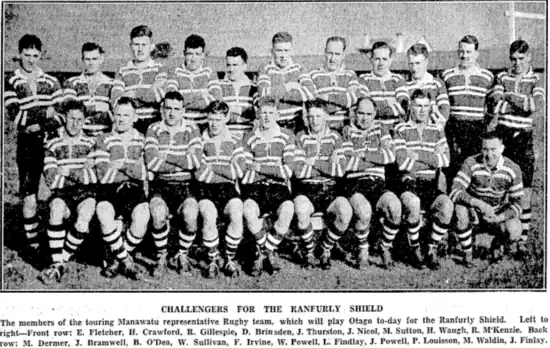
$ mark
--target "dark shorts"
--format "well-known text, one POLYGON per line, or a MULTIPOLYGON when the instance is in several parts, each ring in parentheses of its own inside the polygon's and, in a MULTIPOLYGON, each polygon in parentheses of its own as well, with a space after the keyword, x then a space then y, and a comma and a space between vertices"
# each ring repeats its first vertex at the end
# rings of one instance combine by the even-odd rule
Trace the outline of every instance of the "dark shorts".
POLYGON ((44 145, 44 136, 40 133, 29 134, 23 133, 19 133, 17 143, 16 158, 19 174, 19 191, 22 197, 30 195, 37 194, 39 190, 40 178, 42 174, 44 167, 45 150, 44 145))
POLYGON ((199 183, 197 186, 197 199, 200 200, 205 199, 209 200, 213 202, 218 211, 222 211, 231 199, 239 197, 236 187, 234 183, 227 183, 209 184, 199 183))
POLYGON ((419 197, 421 203, 421 207, 426 210, 430 208, 435 199, 440 195, 444 193, 438 187, 438 183, 437 179, 432 179, 430 180, 422 178, 413 178, 406 176, 402 178, 400 187, 399 191, 399 195, 407 191, 412 193, 419 197))
POLYGON ((530 130, 516 130, 502 127, 500 129, 502 132, 504 139, 503 139, 505 147, 503 154, 519 166, 522 172, 523 183, 524 187, 531 187, 533 178, 535 158, 534 159, 533 132, 530 130))
POLYGON ((298 182, 294 187, 297 195, 303 195, 309 199, 312 203, 316 212, 325 212, 328 208, 331 203, 339 196, 338 191, 338 184, 334 181, 330 181, 323 183, 318 183, 298 182))
POLYGON ((290 192, 286 184, 275 182, 267 183, 269 182, 263 182, 261 183, 249 184, 241 186, 243 201, 250 199, 256 202, 260 209, 260 214, 275 214, 282 203, 288 200, 292 200, 290 192))
POLYGON ((147 199, 142 183, 125 182, 120 183, 100 185, 98 189, 97 202, 106 201, 110 202, 113 206, 115 210, 116 217, 122 217, 125 219, 130 219, 133 209, 139 204, 147 202, 147 199))
POLYGON ((467 158, 481 152, 481 146, 482 142, 481 137, 487 126, 485 120, 475 120, 467 121, 450 119, 445 127, 446 135, 450 148, 451 161, 453 168, 451 172, 453 178, 467 158))
POLYGON ((341 185, 342 189, 341 191, 347 198, 351 198, 355 193, 359 193, 363 195, 369 202, 371 206, 375 207, 378 201, 383 194, 386 190, 386 185, 384 180, 380 178, 371 176, 366 177, 347 179, 343 179, 341 185))
POLYGON ((96 198, 97 185, 82 185, 80 186, 76 186, 68 187, 61 189, 53 190, 51 195, 49 199, 50 204, 55 198, 63 200, 71 212, 76 212, 78 205, 88 198, 96 198))
POLYGON ((149 185, 150 189, 150 197, 160 197, 166 202, 171 214, 175 214, 185 200, 190 197, 197 197, 196 190, 196 183, 194 184, 187 181, 184 182, 172 181, 153 180, 149 185))

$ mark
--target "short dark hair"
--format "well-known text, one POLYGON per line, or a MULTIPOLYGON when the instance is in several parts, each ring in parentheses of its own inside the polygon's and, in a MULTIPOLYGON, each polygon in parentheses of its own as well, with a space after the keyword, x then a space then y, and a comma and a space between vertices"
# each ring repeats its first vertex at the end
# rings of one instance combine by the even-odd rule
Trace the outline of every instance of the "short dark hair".
POLYGON ((420 89, 415 89, 412 93, 410 98, 411 102, 411 104, 414 100, 419 99, 425 99, 425 98, 429 99, 429 96, 424 90, 420 89))
POLYGON ((293 41, 293 37, 287 32, 279 32, 275 34, 272 39, 272 45, 274 45, 277 43, 292 43, 293 41))
POLYGON ((64 101, 62 105, 62 109, 66 116, 71 110, 76 110, 81 112, 81 113, 85 115, 86 113, 86 107, 82 101, 73 99, 69 99, 65 101, 64 101))
POLYGON ((518 52, 521 54, 527 53, 529 50, 529 46, 527 42, 523 40, 515 40, 510 46, 509 53, 511 57, 514 53, 518 52))
POLYGON ((427 59, 429 56, 429 52, 427 48, 424 44, 420 43, 415 43, 417 44, 413 44, 407 51, 407 56, 415 56, 422 55, 426 57, 427 59))
POLYGON ((329 102, 323 99, 318 98, 316 99, 307 101, 305 104, 306 109, 308 112, 313 108, 318 108, 324 110, 328 115, 329 106, 329 102))
POLYGON ((204 38, 198 35, 194 34, 192 34, 186 38, 184 45, 184 54, 187 49, 191 49, 202 48, 204 52, 204 50, 206 45, 204 38))
POLYGON ((264 106, 269 106, 274 107, 278 109, 279 107, 279 100, 273 96, 271 95, 265 95, 267 96, 262 96, 257 99, 254 104, 258 108, 260 108, 264 106))
POLYGON ((206 110, 206 114, 213 114, 220 113, 226 116, 229 112, 229 108, 228 104, 222 101, 213 101, 207 106, 206 110))
POLYGON ((40 39, 37 36, 29 34, 26 34, 20 38, 18 45, 19 53, 26 49, 35 49, 41 52, 42 50, 42 43, 40 39))
POLYGON ((134 27, 131 31, 130 35, 130 39, 141 37, 145 36, 151 38, 153 37, 153 33, 151 29, 148 26, 144 25, 139 25, 141 26, 134 27))
POLYGON ((354 106, 357 109, 359 107, 360 103, 367 100, 371 102, 374 108, 376 109, 376 103, 372 97, 368 96, 363 96, 358 98, 354 106))
POLYGON ((122 96, 117 100, 116 105, 130 105, 133 109, 137 109, 137 105, 136 101, 132 98, 124 96, 122 96))
POLYGON ((390 57, 392 56, 394 52, 393 47, 392 47, 387 43, 383 41, 378 41, 373 44, 371 49, 372 55, 374 55, 374 51, 378 49, 382 49, 385 48, 389 50, 390 56, 390 57))
POLYGON ((89 52, 93 51, 98 50, 100 54, 104 54, 105 52, 101 46, 95 43, 91 42, 86 42, 86 43, 82 45, 81 51, 82 57, 84 56, 84 52, 89 52))
POLYGON ((181 101, 183 104, 184 102, 184 98, 182 94, 180 92, 176 91, 171 91, 167 92, 162 101, 161 105, 165 105, 166 100, 174 100, 181 101))
POLYGON ((244 63, 247 63, 248 57, 247 53, 246 52, 243 48, 239 47, 231 47, 226 53, 226 57, 241 57, 244 63))
POLYGON ((345 51, 347 46, 346 44, 346 40, 344 37, 336 36, 332 36, 327 39, 325 47, 326 48, 330 42, 341 42, 343 45, 343 50, 345 51))
POLYGON ((499 139, 501 142, 502 144, 503 140, 503 137, 501 131, 497 129, 497 130, 483 132, 481 136, 482 141, 484 140, 499 139))
POLYGON ((459 42, 460 45, 460 43, 473 44, 476 51, 478 50, 479 46, 479 42, 476 36, 472 35, 465 35, 459 42))

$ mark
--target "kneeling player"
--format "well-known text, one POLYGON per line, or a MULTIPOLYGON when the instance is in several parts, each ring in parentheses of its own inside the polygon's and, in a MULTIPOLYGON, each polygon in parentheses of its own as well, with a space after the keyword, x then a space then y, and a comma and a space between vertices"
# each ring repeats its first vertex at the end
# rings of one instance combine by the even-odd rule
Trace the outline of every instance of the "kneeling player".
POLYGON ((437 258, 437 247, 448 231, 453 211, 453 204, 445 192, 444 179, 438 171, 449 166, 449 150, 443 128, 429 122, 432 106, 428 95, 423 90, 415 90, 411 97, 410 121, 397 125, 395 133, 395 146, 397 162, 402 175, 400 192, 408 234, 408 240, 413 252, 413 264, 418 268, 423 268, 423 260, 420 248, 420 230, 422 226, 421 211, 422 206, 429 207, 429 219, 431 223, 431 238, 426 262, 429 268, 436 269, 440 267, 437 258))
POLYGON ((225 260, 224 271, 227 276, 237 276, 239 272, 234 259, 243 234, 243 202, 238 198, 237 185, 237 179, 242 178, 245 159, 243 149, 238 137, 231 134, 226 124, 229 119, 229 107, 225 102, 213 101, 207 109, 207 115, 208 129, 202 134, 203 148, 201 165, 195 174, 196 178, 201 182, 199 190, 199 213, 202 219, 204 245, 208 248, 208 260, 207 277, 214 277, 218 272, 217 259, 219 255, 218 247, 219 241, 217 223, 218 209, 222 209, 224 215, 228 220, 227 230, 225 236, 225 260))
POLYGON ((259 275, 263 268, 272 275, 281 269, 273 255, 287 233, 294 214, 294 206, 291 200, 289 184, 294 164, 295 143, 293 135, 287 130, 280 127, 277 123, 278 115, 278 102, 272 97, 261 97, 257 103, 258 123, 255 130, 251 131, 244 139, 244 150, 246 158, 246 170, 243 180, 244 214, 247 227, 256 239, 257 251, 252 270, 253 277, 259 275), (262 215, 268 215, 276 220, 273 224, 273 228, 268 234, 266 220, 261 219, 262 215))
POLYGON ((97 180, 93 168, 93 160, 90 155, 94 147, 94 140, 85 136, 82 131, 85 121, 86 108, 82 102, 72 100, 65 102, 66 122, 58 137, 47 142, 44 172, 46 182, 52 192, 49 204, 49 222, 47 232, 52 260, 52 264, 40 274, 39 279, 46 284, 56 281, 60 281, 65 270, 65 265, 80 246, 89 229, 89 223, 95 212, 96 204, 93 187, 97 180), (69 221, 75 222, 67 235, 66 228, 69 221), (69 220, 76 211, 76 215, 69 220))
POLYGON ((492 261, 496 263, 503 255, 503 249, 510 246, 511 242, 517 241, 521 238, 522 226, 519 217, 521 213, 521 200, 524 194, 523 189, 522 174, 518 165, 502 155, 504 148, 500 135, 495 132, 488 132, 482 135, 482 153, 468 158, 454 179, 450 197, 455 204, 456 226, 456 233, 464 252, 464 265, 472 268, 472 223, 477 222, 482 227, 489 227, 496 230, 496 235, 493 240, 492 251, 492 261))
POLYGON ((320 259, 321 267, 328 270, 331 266, 330 258, 333 246, 344 234, 347 229, 353 214, 351 205, 345 197, 337 196, 336 179, 343 176, 346 165, 341 136, 327 126, 328 117, 328 102, 319 99, 306 103, 307 116, 306 123, 306 130, 298 133, 296 151, 296 176, 298 180, 295 186, 297 196, 294 201, 298 232, 301 237, 304 255, 304 267, 311 267, 314 263, 313 251, 314 247, 313 237, 313 227, 311 221, 311 216, 315 211, 325 213, 324 220, 328 227, 322 237, 322 254, 320 259))
POLYGON ((144 185, 146 179, 147 171, 144 164, 143 153, 145 139, 143 135, 132 126, 137 119, 135 101, 127 97, 121 97, 115 107, 113 131, 100 136, 96 153, 96 166, 100 184, 100 194, 98 198, 97 213, 104 241, 108 244, 113 257, 112 263, 103 270, 103 274, 108 277, 114 277, 119 272, 132 279, 139 279, 139 273, 129 255, 142 240, 145 234, 150 216, 144 185), (123 221, 130 224, 123 239, 123 221))
MULTIPOLYGON (((360 269, 368 265, 368 239, 373 214, 372 207, 376 207, 375 216, 379 216, 383 230, 383 244, 391 244, 398 230, 401 220, 401 203, 394 193, 386 190, 385 175, 385 165, 395 162, 395 157, 391 143, 392 139, 387 130, 374 122, 376 110, 374 101, 369 97, 363 97, 358 100, 355 113, 350 126, 346 126, 343 131, 345 153, 349 160, 346 169, 347 173, 344 179, 343 191, 349 195, 355 218, 355 234, 359 244, 359 252, 357 256, 357 264, 360 269)), ((389 264, 388 253, 383 253, 383 266, 389 264)))

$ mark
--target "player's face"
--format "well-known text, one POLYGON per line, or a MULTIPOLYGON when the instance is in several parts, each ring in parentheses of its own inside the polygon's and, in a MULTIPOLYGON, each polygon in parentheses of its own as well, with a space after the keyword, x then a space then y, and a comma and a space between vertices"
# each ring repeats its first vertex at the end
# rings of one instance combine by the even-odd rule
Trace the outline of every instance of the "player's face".
POLYGON ((276 65, 281 68, 285 68, 291 63, 293 51, 292 47, 292 43, 288 42, 278 42, 273 45, 272 50, 272 54, 276 65))
POLYGON ((409 55, 408 57, 408 61, 409 69, 414 79, 421 79, 425 74, 427 70, 428 60, 423 54, 419 54, 421 55, 409 55))
POLYGON ((116 132, 120 133, 124 133, 132 128, 135 121, 137 117, 136 115, 136 111, 131 105, 127 104, 122 104, 116 106, 114 114, 114 128, 116 132))
POLYGON ((376 115, 376 111, 373 104, 370 100, 363 100, 358 106, 356 112, 356 117, 355 121, 356 125, 359 129, 365 130, 370 129, 374 122, 374 119, 376 115))
POLYGON ((373 67, 373 71, 376 75, 380 76, 384 76, 388 73, 393 59, 391 55, 390 49, 383 47, 373 51, 370 61, 373 67))
POLYGON ((227 121, 226 115, 225 115, 221 113, 213 113, 208 115, 208 125, 209 131, 212 136, 216 136, 220 134, 224 128, 227 121))
POLYGON ((339 70, 342 66, 345 57, 344 54, 344 44, 340 41, 331 41, 326 45, 325 54, 325 63, 328 71, 335 71, 339 70))
POLYGON ((83 52, 83 61, 85 65, 85 73, 91 75, 98 73, 100 70, 101 64, 102 64, 104 60, 104 56, 98 51, 100 50, 95 50, 91 51, 83 52))
POLYGON ((171 126, 169 127, 180 125, 182 120, 184 111, 183 102, 173 99, 166 99, 163 104, 162 111, 163 119, 166 125, 171 126))
POLYGON ((150 57, 151 53, 154 49, 154 45, 151 39, 147 36, 143 36, 139 37, 136 37, 132 39, 130 44, 135 61, 139 62, 143 62, 147 61, 150 57))
POLYGON ((194 71, 198 69, 202 66, 205 56, 205 54, 202 47, 198 47, 200 48, 186 48, 184 52, 185 65, 189 71, 194 71))
POLYGON ((310 131, 315 134, 319 134, 325 130, 326 123, 328 116, 324 110, 320 108, 310 108, 307 117, 310 131))
POLYGON ((429 98, 417 98, 412 102, 411 109, 411 114, 413 121, 417 122, 426 123, 429 117, 431 110, 431 104, 429 98))
POLYGON ((479 53, 475 48, 475 45, 462 42, 459 42, 458 55, 460 61, 459 65, 463 68, 467 68, 475 66, 479 53))
POLYGON ((501 157, 504 150, 504 146, 499 138, 495 138, 493 139, 484 139, 482 143, 482 152, 483 158, 485 162, 488 166, 492 168, 497 164, 501 157))
POLYGON ((276 124, 276 120, 278 116, 278 111, 276 107, 270 106, 263 106, 259 108, 259 121, 260 127, 262 130, 266 130, 271 128, 272 127, 276 124))
POLYGON ((23 49, 21 53, 19 54, 21 67, 27 72, 31 72, 35 70, 37 68, 37 64, 41 57, 41 52, 34 48, 29 48, 27 49, 23 49))
POLYGON ((241 79, 245 76, 245 72, 247 67, 247 65, 240 56, 235 57, 228 56, 226 59, 226 63, 228 78, 231 81, 236 81, 241 79))
POLYGON ((68 134, 73 137, 80 135, 85 122, 85 117, 81 110, 69 110, 66 120, 66 124, 65 128, 66 128, 68 134))
POLYGON ((512 67, 513 73, 518 74, 524 74, 528 72, 530 70, 531 66, 531 55, 529 52, 523 53, 515 52, 510 56, 510 60, 512 64, 512 67))

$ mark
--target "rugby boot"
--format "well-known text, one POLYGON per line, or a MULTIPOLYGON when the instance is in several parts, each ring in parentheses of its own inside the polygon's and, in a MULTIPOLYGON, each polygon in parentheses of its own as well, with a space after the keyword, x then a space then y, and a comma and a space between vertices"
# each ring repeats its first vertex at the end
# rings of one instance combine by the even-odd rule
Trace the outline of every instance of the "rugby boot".
POLYGON ((303 268, 307 269, 312 268, 315 266, 315 259, 314 255, 312 251, 310 251, 303 254, 302 264, 303 268))
POLYGON ((261 275, 264 265, 265 255, 259 247, 257 247, 255 260, 254 259, 251 271, 251 275, 255 277, 261 275))
POLYGON ((271 275, 278 273, 281 269, 278 258, 273 251, 268 251, 265 256, 264 263, 264 269, 271 275))
POLYGON ((191 273, 191 265, 188 259, 188 255, 186 253, 180 252, 176 256, 176 267, 178 274, 182 275, 191 273))
POLYGON ((503 258, 505 253, 505 247, 500 238, 496 237, 495 236, 491 244, 491 250, 490 254, 491 260, 490 258, 490 263, 496 263, 500 262, 503 258))
POLYGON ((122 275, 132 280, 136 280, 136 281, 141 279, 141 274, 139 270, 133 260, 131 256, 128 256, 120 262, 119 271, 122 275))
POLYGON ((434 244, 430 244, 428 247, 428 252, 426 257, 425 262, 428 268, 432 270, 436 270, 440 269, 440 261, 439 263, 437 252, 438 254, 438 245, 434 244))
POLYGON ((325 270, 329 270, 331 267, 331 250, 328 250, 324 248, 322 248, 322 252, 320 258, 320 265, 321 269, 325 270))
POLYGON ((413 266, 414 267, 418 269, 422 269, 424 268, 423 259, 421 254, 421 250, 419 245, 412 247, 411 262, 413 266))
POLYGON ((206 277, 209 278, 214 278, 218 276, 219 272, 219 267, 217 261, 218 260, 211 260, 211 261, 208 265, 206 271, 206 277))
POLYGON ((382 260, 381 266, 382 268, 387 269, 392 268, 394 264, 393 263, 392 257, 389 248, 390 247, 383 244, 381 242, 379 247, 380 249, 381 262, 382 260))
POLYGON ((120 264, 119 260, 115 259, 110 259, 112 260, 104 260, 104 266, 100 274, 105 277, 110 279, 115 277, 118 275, 118 271, 120 266, 120 264))
POLYGON ((471 247, 470 249, 463 251, 463 255, 462 264, 467 268, 472 268, 475 266, 473 262, 473 251, 471 247))
POLYGON ((167 272, 168 265, 167 258, 167 253, 168 252, 165 251, 161 252, 157 255, 157 261, 156 266, 153 268, 152 272, 152 276, 156 278, 163 277, 167 272))
POLYGON ((363 245, 365 246, 360 247, 358 252, 356 261, 357 263, 357 268, 362 269, 366 269, 369 265, 369 258, 368 245, 363 245))
POLYGON ((43 270, 38 277, 38 278, 42 283, 46 285, 50 285, 55 282, 60 282, 65 272, 65 268, 64 264, 60 263, 55 263, 51 265, 47 268, 48 269, 43 270))
POLYGON ((347 251, 344 248, 340 243, 341 242, 336 242, 333 247, 333 248, 331 252, 335 257, 336 259, 340 259, 345 262, 349 262, 352 261, 352 255, 347 251))
POLYGON ((227 260, 224 267, 224 272, 226 276, 231 278, 240 276, 239 275, 239 271, 236 264, 233 260, 227 260))

